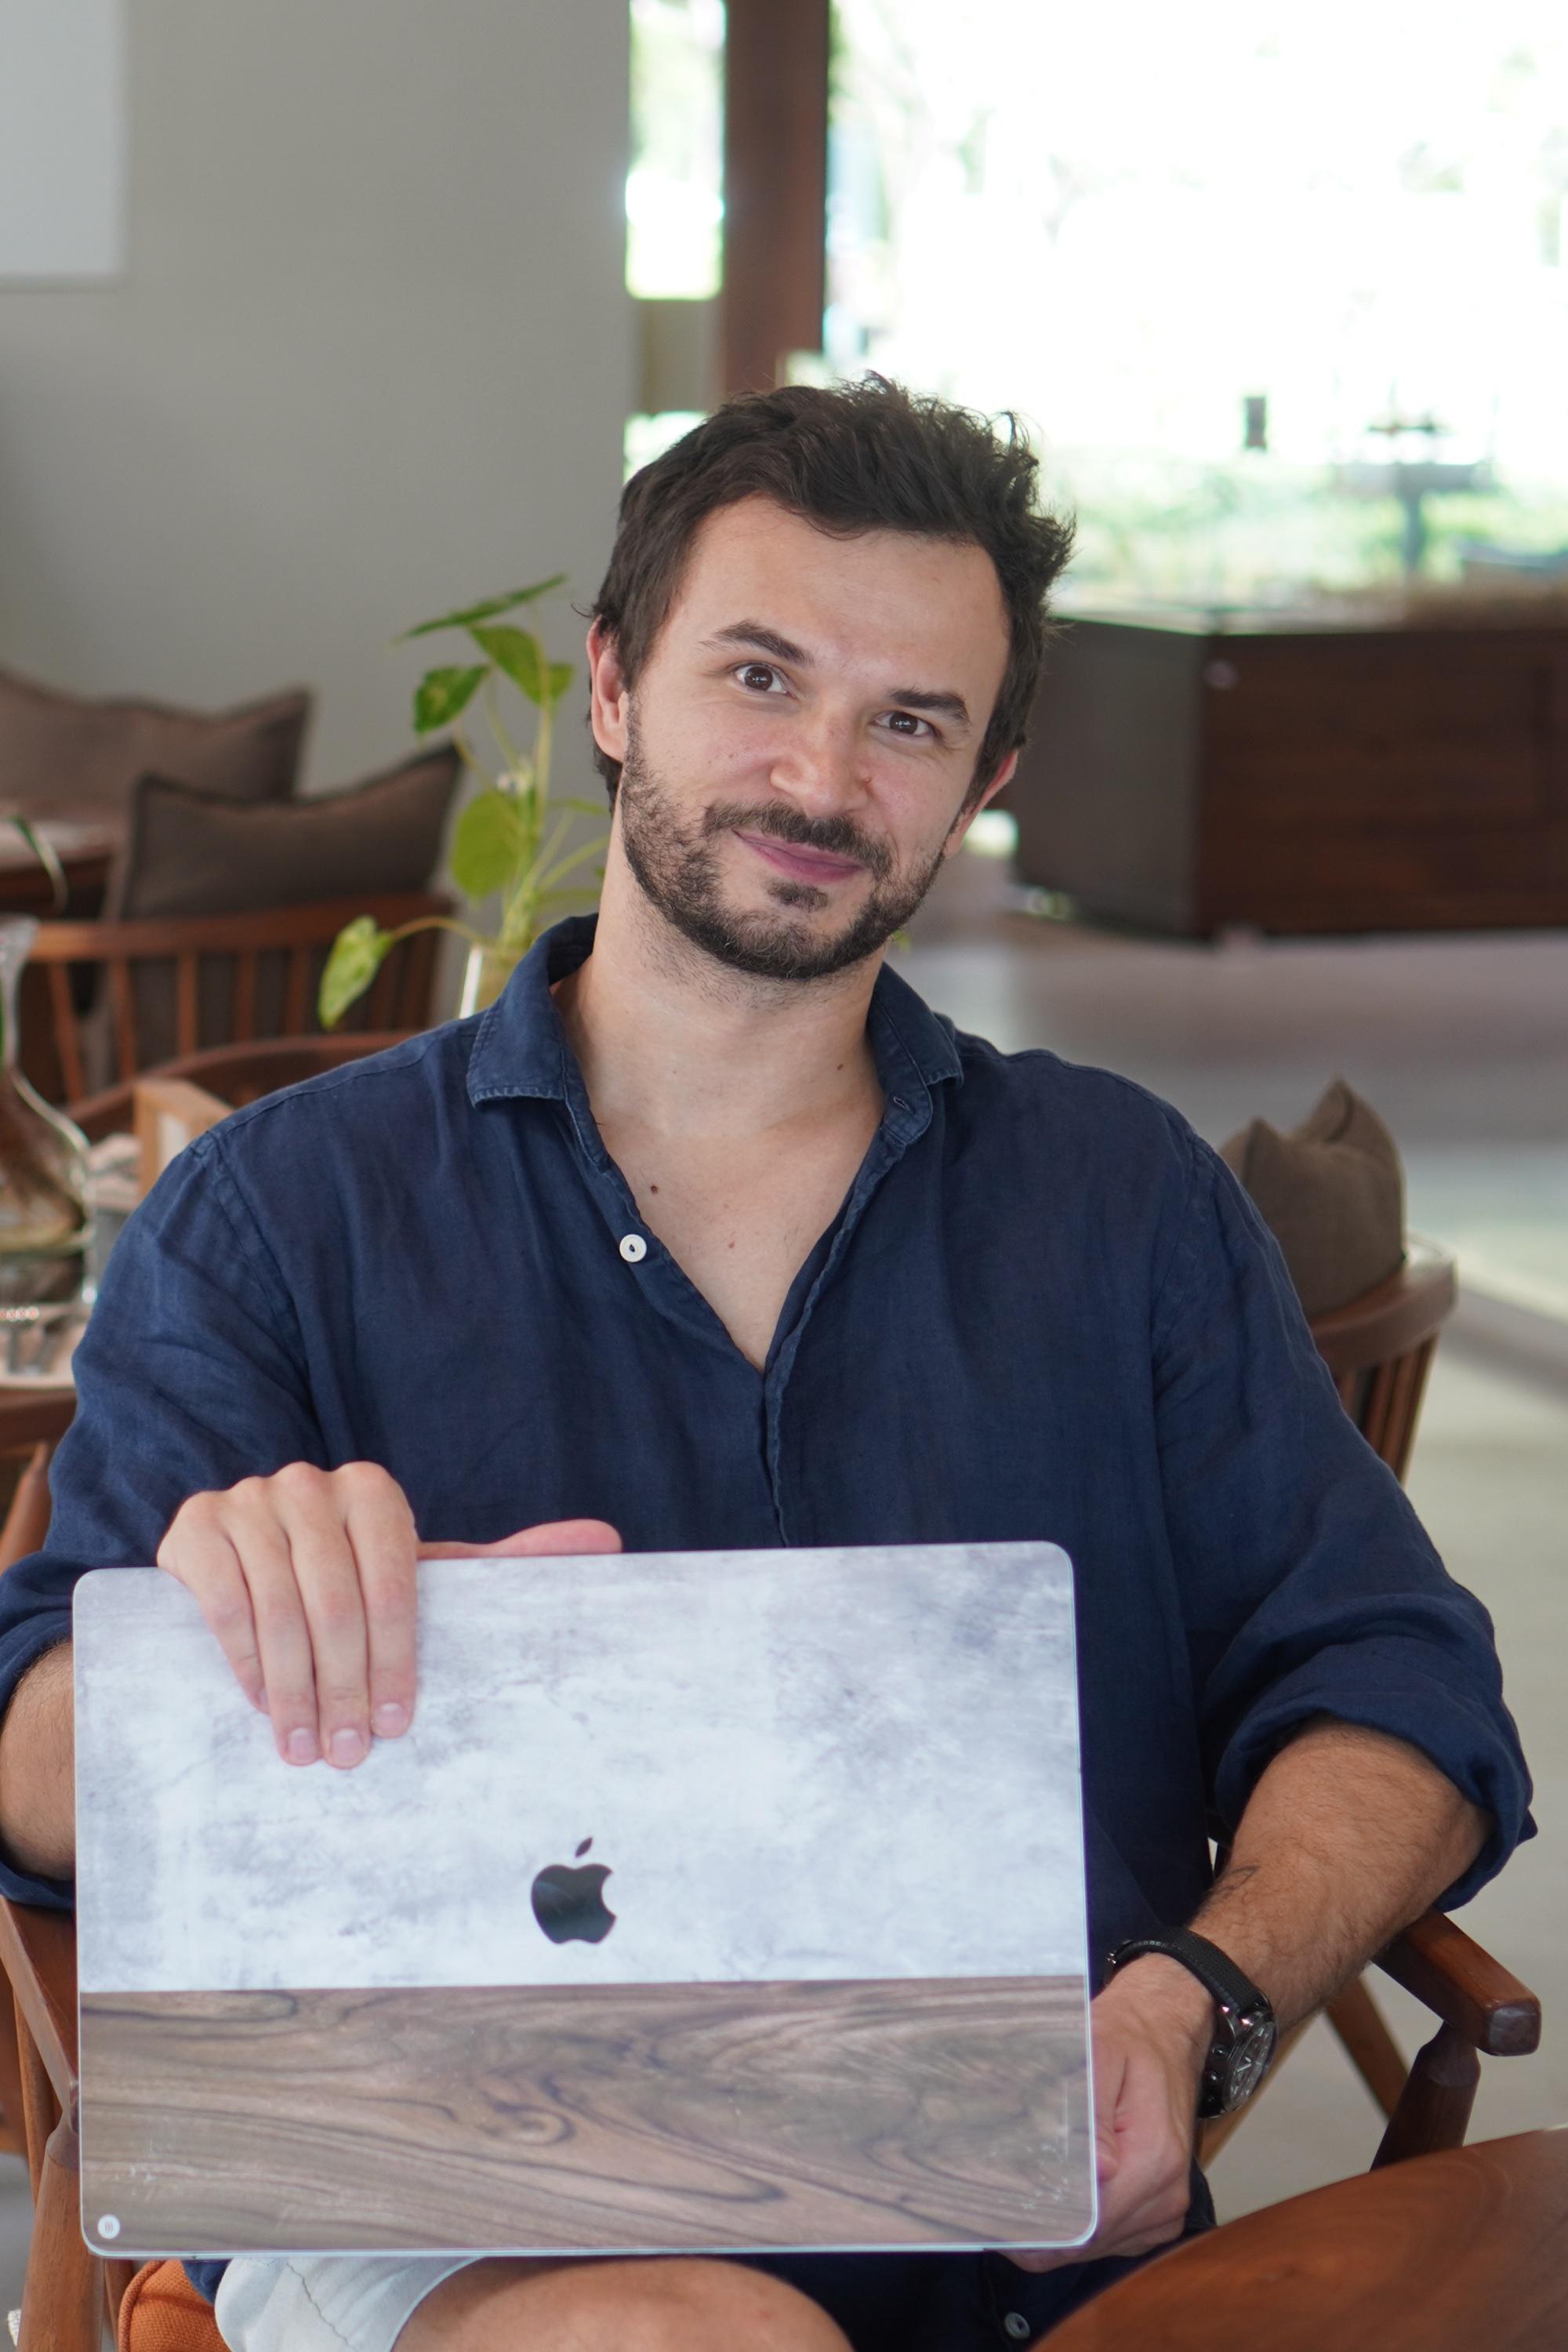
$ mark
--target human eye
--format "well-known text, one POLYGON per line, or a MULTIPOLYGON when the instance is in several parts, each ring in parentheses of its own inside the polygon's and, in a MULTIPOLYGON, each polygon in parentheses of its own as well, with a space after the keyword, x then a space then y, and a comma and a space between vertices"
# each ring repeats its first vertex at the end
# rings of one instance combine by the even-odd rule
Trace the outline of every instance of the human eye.
POLYGON ((936 730, 929 721, 914 713, 896 709, 885 714, 881 723, 891 732, 909 741, 935 741, 940 740, 936 730))
POLYGON ((773 666, 758 662, 749 662, 740 667, 731 673, 745 690, 759 695, 787 691, 787 686, 782 675, 773 666))

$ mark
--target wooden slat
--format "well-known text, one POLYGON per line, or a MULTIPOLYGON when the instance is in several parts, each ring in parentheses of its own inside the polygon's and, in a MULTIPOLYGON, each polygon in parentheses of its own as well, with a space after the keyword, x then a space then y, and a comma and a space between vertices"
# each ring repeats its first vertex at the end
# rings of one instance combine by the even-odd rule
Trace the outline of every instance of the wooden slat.
POLYGON ((1393 2116, 1403 2091, 1409 2069, 1363 1978, 1356 1978, 1329 2003, 1327 2014, 1334 2031, 1385 2118, 1393 2116))
POLYGON ((289 1034, 300 1034, 305 1030, 310 960, 308 946, 301 944, 293 948, 289 953, 283 1026, 289 1034))
POLYGON ((124 956, 110 955, 107 964, 115 1034, 118 1075, 123 1078, 133 1075, 139 1066, 133 1000, 128 960, 124 956))
POLYGON ((75 2101, 77 2057, 76 1960, 73 1920, 68 1914, 14 1904, 0 1897, 0 1964, 11 1985, 26 2032, 37 2045, 58 2100, 67 2108, 75 2101))
POLYGON ((234 1034, 237 1042, 250 1042, 256 1034, 258 981, 259 956, 256 948, 247 948, 237 951, 234 1009, 234 1034))
POLYGON ((364 1027, 381 1029, 399 1025, 395 1010, 399 968, 407 961, 405 950, 410 942, 405 942, 394 949, 384 960, 371 990, 360 1009, 364 1027))
POLYGON ((63 962, 49 965, 47 977, 58 1059, 67 1100, 85 1091, 85 1076, 78 1023, 71 993, 71 973, 68 966, 63 962))
MULTIPOLYGON (((175 958, 176 978, 176 1047, 181 1055, 197 1051, 201 1042, 199 1032, 199 984, 200 957, 195 950, 185 950, 175 958)), ((132 1067, 141 1068, 139 1060, 132 1067)))

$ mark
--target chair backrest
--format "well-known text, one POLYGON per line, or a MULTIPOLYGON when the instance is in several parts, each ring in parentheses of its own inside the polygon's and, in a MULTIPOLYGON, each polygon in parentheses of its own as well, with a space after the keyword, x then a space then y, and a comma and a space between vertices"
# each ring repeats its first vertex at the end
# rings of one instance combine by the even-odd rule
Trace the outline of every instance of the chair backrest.
POLYGON ((290 1085, 399 1044, 414 1030, 362 1031, 274 1037, 206 1047, 142 1071, 137 1078, 71 1103, 70 1116, 91 1142, 136 1127, 137 1099, 163 1087, 184 1087, 216 1099, 222 1115, 290 1085))
POLYGON ((1344 1307, 1312 1320, 1312 1337, 1335 1380, 1343 1406, 1375 1452, 1401 1479, 1405 1476, 1436 1338, 1458 1298, 1454 1257, 1434 1244, 1411 1236, 1404 1264, 1393 1276, 1344 1307))
MULTIPOLYGON (((225 916, 39 925, 30 960, 47 971, 61 1097, 70 1103, 146 1068, 209 1046, 282 1035, 298 1036, 315 1028, 315 987, 332 939, 353 918, 369 913, 385 929, 448 911, 445 898, 423 893, 365 900, 322 902, 225 916)), ((349 1030, 417 1030, 430 1021, 437 934, 426 929, 403 941, 387 956, 374 985, 344 1020, 349 1030)))

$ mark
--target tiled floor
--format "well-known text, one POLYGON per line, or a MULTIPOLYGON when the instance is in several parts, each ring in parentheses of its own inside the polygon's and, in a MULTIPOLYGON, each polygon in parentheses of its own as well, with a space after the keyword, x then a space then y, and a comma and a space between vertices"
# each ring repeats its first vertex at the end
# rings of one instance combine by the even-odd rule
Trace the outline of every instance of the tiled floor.
MULTIPOLYGON (((1405 1150, 1413 1223, 1461 1248, 1461 1265, 1496 1266, 1541 1308, 1568 1300, 1568 936, 1230 945, 1215 949, 1107 937, 1006 913, 1003 869, 965 856, 920 918, 900 969, 941 1009, 1010 1049, 1037 1044, 1119 1069, 1165 1095, 1215 1140, 1257 1113, 1293 1124, 1330 1077, 1342 1072, 1380 1108, 1405 1150)), ((1541 2055, 1487 2066, 1473 2125, 1478 2137, 1568 2118, 1568 1950, 1562 1889, 1568 1879, 1568 1724, 1559 1695, 1568 1625, 1568 1377, 1450 1339, 1438 1355, 1410 1486, 1449 1564, 1494 1612, 1509 1691, 1537 1778, 1541 1835, 1465 1916, 1465 1923, 1542 1994, 1548 2025, 1541 2055)), ((1378 2136, 1375 2113, 1326 2030, 1315 2027, 1215 2170, 1221 2211, 1231 2215, 1365 2166, 1378 2136)), ((15 2159, 0 2158, 0 2315, 19 2302, 26 2224, 26 2175, 15 2159)), ((1390 1986, 1386 2011, 1412 2047, 1422 2013, 1390 1986)))

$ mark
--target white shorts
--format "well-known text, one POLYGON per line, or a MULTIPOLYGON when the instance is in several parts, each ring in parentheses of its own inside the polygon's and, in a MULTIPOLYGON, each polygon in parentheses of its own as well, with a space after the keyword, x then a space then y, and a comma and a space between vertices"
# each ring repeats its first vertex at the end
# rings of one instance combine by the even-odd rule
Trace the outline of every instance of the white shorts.
POLYGON ((412 2257, 340 2255, 282 2259, 238 2258, 231 2262, 219 2284, 216 2305, 216 2324, 229 2352, 389 2352, 415 2309, 437 2286, 477 2259, 471 2255, 412 2257))

